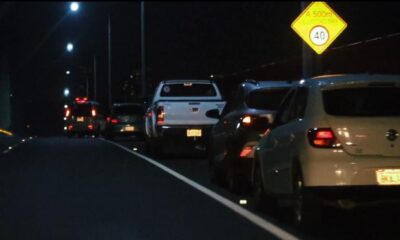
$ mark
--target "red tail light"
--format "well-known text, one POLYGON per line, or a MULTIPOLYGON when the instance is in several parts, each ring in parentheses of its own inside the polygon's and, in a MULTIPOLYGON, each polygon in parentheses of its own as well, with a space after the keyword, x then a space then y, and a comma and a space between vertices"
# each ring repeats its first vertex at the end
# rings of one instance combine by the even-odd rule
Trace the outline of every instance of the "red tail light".
POLYGON ((157 124, 162 124, 164 121, 164 114, 165 116, 164 110, 164 106, 159 106, 157 109, 157 124))
POLYGON ((93 130, 94 126, 91 124, 89 124, 88 127, 88 129, 93 130))
POLYGON ((245 146, 247 147, 243 148, 240 154, 240 157, 245 158, 250 156, 253 150, 253 146, 245 146))
POLYGON ((117 124, 119 121, 116 119, 111 119, 111 123, 113 124, 117 124))
POLYGON ((71 125, 69 125, 67 129, 68 129, 68 131, 72 130, 73 126, 71 125))
POLYGON ((71 113, 70 109, 66 109, 65 116, 65 117, 69 117, 71 113))
POLYGON ((95 117, 96 115, 96 111, 97 110, 93 109, 91 111, 92 116, 95 117))
POLYGON ((315 147, 324 148, 337 148, 341 146, 334 133, 330 128, 313 128, 308 131, 308 136, 310 144, 315 147))

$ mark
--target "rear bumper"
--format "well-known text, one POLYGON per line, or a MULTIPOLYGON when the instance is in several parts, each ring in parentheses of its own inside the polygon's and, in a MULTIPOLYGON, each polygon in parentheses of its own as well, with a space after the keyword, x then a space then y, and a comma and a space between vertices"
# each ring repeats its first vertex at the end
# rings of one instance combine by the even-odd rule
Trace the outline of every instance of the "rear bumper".
POLYGON ((400 203, 400 186, 351 186, 353 187, 345 186, 341 187, 309 187, 304 189, 307 191, 318 197, 325 205, 342 208, 352 208, 356 206, 368 206, 389 204, 396 203, 400 203))
POLYGON ((116 136, 117 135, 134 135, 144 133, 144 125, 142 124, 115 124, 113 125, 109 125, 107 128, 107 132, 108 134, 116 136), (133 126, 133 130, 131 129, 133 126))
POLYGON ((188 141, 204 142, 208 140, 213 125, 194 125, 192 126, 157 126, 156 128, 159 138, 163 139, 167 138, 172 139, 179 141, 179 140, 188 141), (195 136, 188 137, 187 134, 187 130, 189 129, 200 129, 201 131, 201 136, 195 136))

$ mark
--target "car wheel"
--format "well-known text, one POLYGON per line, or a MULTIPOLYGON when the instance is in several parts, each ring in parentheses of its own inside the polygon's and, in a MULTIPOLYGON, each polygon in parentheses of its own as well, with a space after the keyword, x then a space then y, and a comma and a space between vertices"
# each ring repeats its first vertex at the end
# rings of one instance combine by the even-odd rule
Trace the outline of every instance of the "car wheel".
POLYGON ((228 189, 234 193, 241 195, 245 195, 249 193, 249 185, 247 179, 242 175, 236 173, 236 171, 235 167, 231 165, 231 166, 228 167, 226 176, 226 180, 228 188, 228 189))
POLYGON ((276 213, 277 205, 276 199, 269 195, 269 196, 266 195, 262 179, 261 170, 258 164, 257 166, 256 164, 254 172, 253 187, 254 204, 255 210, 263 212, 272 214, 276 213))
POLYGON ((160 142, 162 141, 154 140, 150 140, 150 154, 154 157, 161 157, 163 154, 163 147, 164 147, 162 143, 160 142))
POLYGON ((292 212, 293 220, 294 224, 300 227, 309 228, 316 223, 321 220, 321 215, 322 207, 320 203, 314 195, 304 190, 303 179, 300 171, 296 171, 293 178, 293 199, 292 212))

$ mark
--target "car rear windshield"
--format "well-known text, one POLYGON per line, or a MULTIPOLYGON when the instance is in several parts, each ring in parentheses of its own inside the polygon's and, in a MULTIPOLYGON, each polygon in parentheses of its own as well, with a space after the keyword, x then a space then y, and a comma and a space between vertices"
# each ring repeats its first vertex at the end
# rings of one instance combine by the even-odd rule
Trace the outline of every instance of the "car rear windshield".
POLYGON ((400 88, 396 87, 365 87, 363 88, 353 88, 329 90, 323 91, 323 95, 324 107, 327 114, 339 116, 400 116, 400 88))
POLYGON ((117 106, 119 107, 114 107, 114 114, 117 115, 143 115, 145 114, 144 109, 140 106, 117 106))
POLYGON ((278 88, 276 89, 270 89, 256 90, 250 93, 248 97, 246 99, 246 103, 249 108, 251 108, 263 110, 277 110, 277 109, 290 88, 278 88))
POLYGON ((72 115, 77 116, 91 116, 91 112, 92 108, 91 104, 86 104, 82 103, 84 104, 74 104, 72 107, 72 115))
POLYGON ((216 96, 216 92, 214 86, 211 84, 186 83, 185 83, 181 83, 177 84, 167 84, 162 87, 160 96, 167 97, 193 97, 212 96, 216 96))

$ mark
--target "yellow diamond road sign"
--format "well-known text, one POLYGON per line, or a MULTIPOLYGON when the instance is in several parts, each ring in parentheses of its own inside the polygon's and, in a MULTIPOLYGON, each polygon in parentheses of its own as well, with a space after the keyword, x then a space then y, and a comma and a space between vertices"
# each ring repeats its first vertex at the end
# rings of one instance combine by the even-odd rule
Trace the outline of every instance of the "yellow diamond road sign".
POLYGON ((293 22, 291 26, 294 31, 318 54, 322 54, 330 45, 343 31, 347 27, 347 23, 330 8, 327 3, 323 2, 312 2, 293 22))

